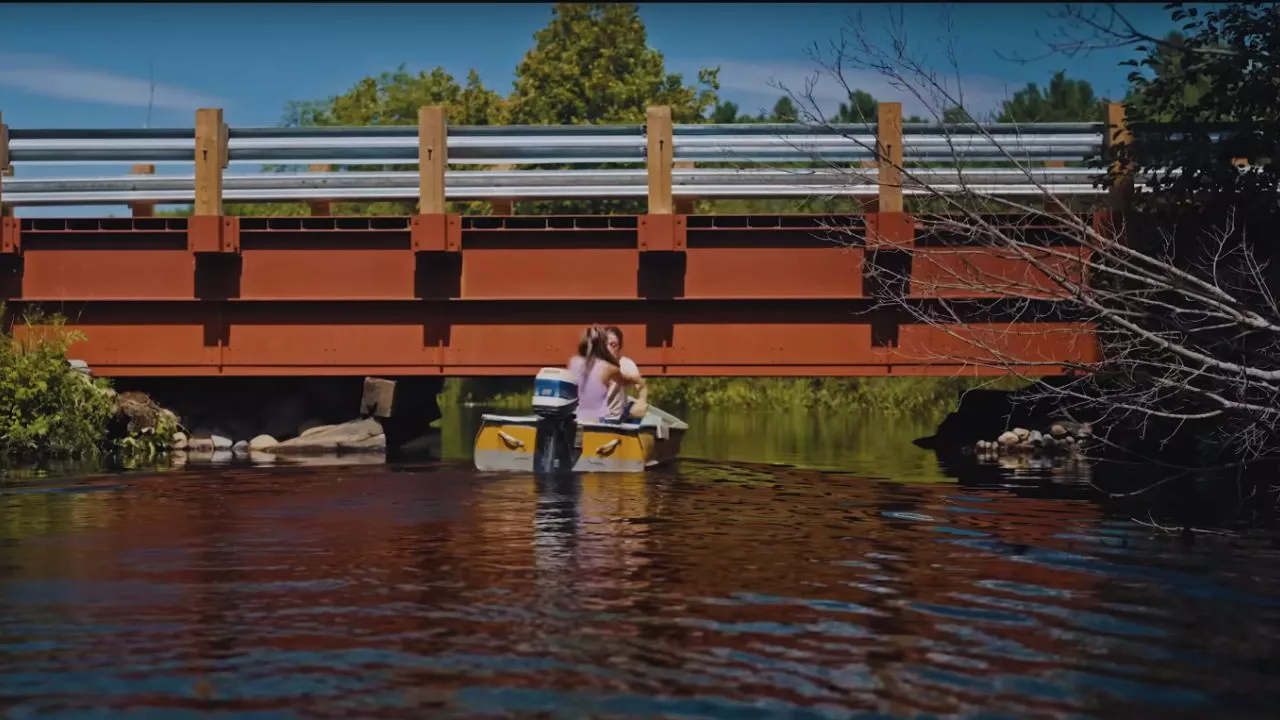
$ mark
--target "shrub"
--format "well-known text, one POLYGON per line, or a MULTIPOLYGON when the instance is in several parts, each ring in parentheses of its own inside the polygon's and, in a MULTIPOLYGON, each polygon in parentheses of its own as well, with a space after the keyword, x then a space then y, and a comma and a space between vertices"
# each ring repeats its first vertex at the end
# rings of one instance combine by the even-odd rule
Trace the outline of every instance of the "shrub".
POLYGON ((21 459, 40 457, 72 457, 96 454, 105 436, 106 425, 113 412, 113 403, 106 383, 69 369, 65 354, 70 345, 84 338, 81 334, 66 328, 64 318, 31 313, 24 317, 25 331, 20 338, 0 327, 0 458, 21 459))

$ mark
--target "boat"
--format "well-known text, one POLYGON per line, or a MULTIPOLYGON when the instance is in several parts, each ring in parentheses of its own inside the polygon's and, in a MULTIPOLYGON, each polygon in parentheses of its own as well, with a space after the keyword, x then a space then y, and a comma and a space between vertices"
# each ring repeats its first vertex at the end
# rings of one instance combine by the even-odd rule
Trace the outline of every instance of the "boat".
POLYGON ((601 472, 638 472, 670 462, 677 457, 688 425, 677 417, 652 406, 640 421, 622 423, 578 422, 572 417, 577 405, 577 385, 566 372, 558 368, 544 368, 535 382, 534 414, 519 416, 484 413, 475 439, 474 460, 477 469, 483 471, 566 472, 584 473, 601 472))

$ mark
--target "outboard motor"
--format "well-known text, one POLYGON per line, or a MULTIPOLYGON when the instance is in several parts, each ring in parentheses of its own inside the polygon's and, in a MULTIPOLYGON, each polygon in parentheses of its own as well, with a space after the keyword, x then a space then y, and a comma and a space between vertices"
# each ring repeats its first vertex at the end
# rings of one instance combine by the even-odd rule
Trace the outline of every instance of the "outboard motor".
POLYGON ((535 474, 557 474, 570 472, 575 464, 574 449, 577 428, 575 413, 578 406, 578 388, 577 379, 573 373, 563 368, 543 368, 535 378, 533 402, 533 411, 537 418, 535 448, 533 461, 535 474))

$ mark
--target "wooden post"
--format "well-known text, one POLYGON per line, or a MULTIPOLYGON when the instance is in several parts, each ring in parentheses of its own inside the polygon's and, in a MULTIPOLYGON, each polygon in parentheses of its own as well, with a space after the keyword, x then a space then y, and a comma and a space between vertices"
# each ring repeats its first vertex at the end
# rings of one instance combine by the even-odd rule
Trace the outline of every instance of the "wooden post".
MULTIPOLYGON (((491 212, 492 215, 508 216, 513 214, 513 200, 509 198, 494 198, 490 200, 491 212)), ((493 170, 498 171, 510 171, 513 166, 508 164, 494 166, 493 170)))
POLYGON ((195 195, 193 207, 193 216, 222 216, 224 211, 223 196, 223 169, 227 162, 227 134, 222 109, 199 109, 196 113, 195 138, 195 195))
POLYGON ((902 104, 897 102, 880 102, 878 108, 877 133, 877 152, 879 165, 877 211, 882 212, 904 212, 904 203, 901 179, 901 169, 904 157, 903 149, 902 104))
POLYGON ((647 167, 648 189, 648 214, 653 215, 670 215, 673 211, 672 184, 673 142, 672 119, 670 106, 650 106, 647 111, 647 167))
MULTIPOLYGON (((308 203, 310 216, 327 216, 331 215, 331 203, 326 199, 321 201, 313 201, 308 203)), ((321 164, 313 164, 308 167, 310 172, 332 172, 332 165, 321 164)))
POLYGON ((11 167, 9 163, 9 138, 8 127, 4 124, 2 112, 0 115, 0 217, 4 216, 6 212, 3 202, 3 177, 11 175, 11 167))
POLYGON ((1115 159, 1113 147, 1119 145, 1129 145, 1132 141, 1132 135, 1128 128, 1125 116, 1125 106, 1121 103, 1108 103, 1105 107, 1104 149, 1111 162, 1111 170, 1116 179, 1110 190, 1110 202, 1112 211, 1118 213, 1126 211, 1132 198, 1133 184, 1131 168, 1122 165, 1120 161, 1115 159))
POLYGON ((445 174, 447 166, 447 137, 446 116, 444 108, 439 105, 419 108, 419 154, 420 188, 419 215, 441 215, 446 213, 445 186, 445 174))
MULTIPOLYGON (((695 210, 696 198, 673 199, 675 214, 689 215, 694 214, 695 210)), ((678 169, 695 169, 696 165, 691 161, 673 162, 673 168, 678 169)))
MULTIPOLYGON (((145 202, 137 202, 129 204, 132 216, 136 218, 143 218, 154 217, 155 207, 155 203, 145 202)), ((131 170, 131 174, 146 175, 153 175, 155 172, 155 166, 151 164, 135 164, 131 170)))

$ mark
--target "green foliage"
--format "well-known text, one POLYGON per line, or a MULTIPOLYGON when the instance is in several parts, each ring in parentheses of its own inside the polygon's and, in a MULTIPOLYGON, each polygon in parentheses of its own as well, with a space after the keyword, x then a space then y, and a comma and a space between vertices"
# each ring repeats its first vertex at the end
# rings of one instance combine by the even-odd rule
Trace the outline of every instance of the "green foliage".
POLYGON ((1176 208, 1201 212, 1225 211, 1228 207, 1245 215, 1276 212, 1278 178, 1273 160, 1280 151, 1280 105, 1275 101, 1280 81, 1280 6, 1270 3, 1237 3, 1220 5, 1207 12, 1175 2, 1168 6, 1173 20, 1181 23, 1182 35, 1140 45, 1144 58, 1130 61, 1133 105, 1127 111, 1134 138, 1132 145, 1118 148, 1120 161, 1131 161, 1139 172, 1161 169, 1169 170, 1147 184, 1155 192, 1139 195, 1139 208, 1158 210, 1176 208), (1248 172, 1239 172, 1231 161, 1241 157, 1253 165, 1248 172))
POLYGON ((7 332, 0 332, 0 458, 72 457, 92 455, 99 449, 113 407, 105 383, 69 369, 64 352, 73 344, 83 339, 81 335, 66 328, 64 319, 56 316, 46 317, 31 312, 25 319, 25 332, 20 339, 7 332))
MULTIPOLYGON (((663 55, 647 45, 647 34, 634 3, 559 3, 553 7, 551 22, 535 34, 535 44, 519 63, 510 103, 510 121, 519 125, 644 124, 649 105, 669 105, 674 123, 701 122, 716 103, 718 69, 700 69, 696 85, 686 85, 682 74, 666 72, 663 55)), ((516 212, 534 214, 643 214, 645 202, 632 200, 518 202, 516 212)))
POLYGON ((775 103, 771 114, 773 121, 781 123, 795 123, 799 121, 799 112, 793 101, 788 96, 783 96, 775 103))
POLYGON ((1029 83, 1003 103, 997 121, 1004 123, 1035 123, 1088 121, 1095 122, 1102 118, 1104 101, 1096 96, 1089 81, 1068 79, 1063 71, 1058 71, 1052 77, 1047 87, 1042 89, 1035 83, 1029 83))
POLYGON ((834 122, 844 124, 852 124, 863 123, 872 124, 876 123, 878 116, 878 101, 867 92, 860 90, 853 90, 849 97, 849 103, 840 103, 834 122))
POLYGON ((870 412, 889 415, 907 414, 954 409, 958 393, 974 387, 1018 387, 1016 380, 958 377, 848 378, 708 378, 655 378, 649 381, 651 402, 660 406, 701 409, 782 410, 806 409, 841 412, 847 411, 870 412))
MULTIPOLYGON (((959 392, 976 387, 1016 388, 1026 384, 1014 378, 923 377, 881 378, 749 378, 699 377, 695 378, 648 378, 650 402, 665 408, 719 410, 762 410, 781 411, 818 410, 832 412, 871 412, 882 415, 913 415, 954 410, 959 392)), ((442 407, 472 404, 513 409, 528 409, 532 393, 532 378, 449 378, 438 399, 442 407)))
POLYGON ((700 122, 708 110, 715 106, 719 70, 705 69, 698 72, 698 87, 688 86, 680 74, 666 72, 663 55, 647 45, 647 34, 634 3, 559 3, 554 6, 550 24, 535 34, 535 45, 517 66, 514 90, 510 99, 512 121, 517 124, 643 124, 648 105, 670 105, 674 123, 700 122))

